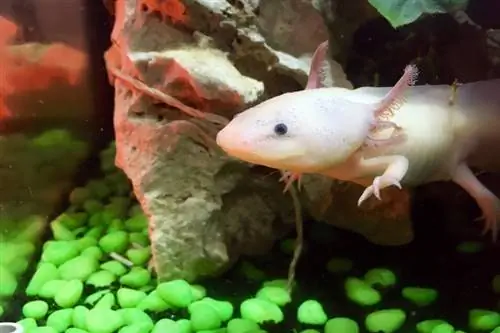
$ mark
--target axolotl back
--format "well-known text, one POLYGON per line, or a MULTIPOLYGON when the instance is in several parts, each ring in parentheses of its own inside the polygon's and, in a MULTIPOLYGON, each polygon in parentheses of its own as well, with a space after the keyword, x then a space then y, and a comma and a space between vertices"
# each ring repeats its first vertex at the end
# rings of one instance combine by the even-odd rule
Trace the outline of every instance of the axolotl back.
POLYGON ((328 167, 345 161, 347 157, 353 154, 364 142, 374 121, 373 106, 349 100, 350 89, 336 88, 322 88, 292 92, 277 96, 266 101, 237 115, 231 120, 230 124, 220 131, 217 136, 217 144, 230 155, 248 162, 278 169, 313 173, 321 171, 323 166, 328 167))

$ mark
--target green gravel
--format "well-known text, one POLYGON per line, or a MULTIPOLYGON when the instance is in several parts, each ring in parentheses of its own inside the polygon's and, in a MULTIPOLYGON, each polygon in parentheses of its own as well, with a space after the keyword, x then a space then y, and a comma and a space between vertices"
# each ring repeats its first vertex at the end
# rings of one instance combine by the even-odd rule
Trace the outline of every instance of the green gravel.
MULTIPOLYGON (((295 286, 299 292, 292 294, 286 289, 287 280, 267 280, 267 273, 247 262, 241 262, 242 273, 254 286, 258 282, 260 287, 247 291, 247 298, 238 301, 212 298, 211 290, 180 279, 158 283, 147 267, 151 257, 147 220, 136 201, 129 197, 130 186, 123 174, 115 168, 110 160, 114 156, 112 147, 100 154, 109 160, 101 161, 107 175, 74 189, 70 195, 70 208, 51 222, 53 238, 44 244, 39 263, 25 290, 27 299, 22 308, 22 316, 18 321, 28 333, 263 333, 274 324, 284 324, 293 315, 302 328, 292 331, 298 333, 358 333, 362 332, 407 333, 463 333, 444 320, 431 318, 420 322, 408 331, 402 330, 411 316, 407 308, 384 308, 387 291, 393 290, 408 307, 428 308, 440 299, 438 291, 430 286, 405 285, 404 281, 390 267, 376 267, 362 272, 356 268, 356 262, 345 257, 334 257, 325 263, 325 273, 344 287, 343 293, 331 296, 338 302, 350 302, 349 306, 357 308, 364 313, 364 321, 340 316, 318 300, 300 295, 300 276, 295 286)), ((500 333, 500 314, 494 309, 470 309, 467 328, 474 332, 500 333)), ((0 264, 1 292, 12 295, 18 280, 0 264)), ((499 275, 491 277, 489 288, 499 293, 499 275)), ((33 249, 19 245, 19 252, 33 253, 33 249)), ((289 240, 283 247, 289 255, 293 240, 289 240)))

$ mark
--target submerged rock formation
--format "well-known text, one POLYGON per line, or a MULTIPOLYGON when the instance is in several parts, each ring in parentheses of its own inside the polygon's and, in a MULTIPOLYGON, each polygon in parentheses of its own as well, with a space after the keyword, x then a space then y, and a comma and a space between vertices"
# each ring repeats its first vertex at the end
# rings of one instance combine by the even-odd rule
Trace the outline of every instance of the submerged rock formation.
MULTIPOLYGON (((228 268, 241 255, 265 254, 276 240, 293 227, 293 207, 291 197, 283 194, 278 172, 249 165, 229 158, 220 152, 211 140, 224 121, 249 106, 272 96, 305 87, 311 55, 317 46, 329 35, 318 11, 307 1, 293 0, 260 2, 256 0, 237 1, 117 0, 114 6, 115 24, 112 34, 113 45, 105 56, 110 79, 116 89, 114 119, 117 152, 116 163, 132 181, 135 193, 149 218, 155 269, 160 279, 184 278, 189 280, 217 274, 228 268)), ((384 192, 384 201, 371 200, 362 210, 355 205, 362 187, 325 178, 307 176, 301 196, 308 213, 320 220, 360 233, 373 242, 390 245, 407 243, 412 237, 408 213, 408 194, 397 190, 384 192)), ((331 59, 325 84, 353 88, 340 65, 331 59)))

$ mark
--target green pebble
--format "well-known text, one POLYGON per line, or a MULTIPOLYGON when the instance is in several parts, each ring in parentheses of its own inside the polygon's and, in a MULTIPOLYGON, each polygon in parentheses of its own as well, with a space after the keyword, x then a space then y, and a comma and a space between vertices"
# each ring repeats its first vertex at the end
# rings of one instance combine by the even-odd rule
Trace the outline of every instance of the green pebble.
POLYGON ((118 304, 123 308, 131 308, 135 307, 144 300, 147 296, 145 292, 127 288, 120 288, 117 292, 116 296, 118 304))
POLYGON ((128 246, 128 233, 124 231, 113 231, 103 236, 99 241, 99 246, 107 253, 115 252, 118 253, 124 253, 128 246))
POLYGON ((257 292, 256 297, 257 298, 269 301, 278 305, 279 306, 283 306, 291 302, 291 298, 290 293, 286 290, 282 288, 278 287, 263 287, 257 292))
POLYGON ((90 310, 86 317, 86 326, 89 332, 94 333, 112 333, 116 331, 123 326, 125 322, 118 312, 110 309, 102 308, 95 308, 90 310))
MULTIPOLYGON (((90 217, 88 221, 88 225, 91 227, 97 227, 101 229, 101 236, 102 234, 106 229, 105 226, 107 225, 106 221, 104 221, 102 213, 102 211, 100 211, 90 215, 90 217)), ((94 232, 97 233, 97 231, 94 232)))
POLYGON ((247 319, 239 318, 235 318, 230 320, 227 324, 227 333, 245 333, 254 331, 260 329, 259 325, 255 322, 251 320, 247 319))
POLYGON ((50 226, 53 236, 54 239, 60 241, 68 241, 76 239, 75 235, 58 220, 56 220, 52 222, 51 221, 50 226))
MULTIPOLYGON (((100 225, 97 225, 87 231, 87 232, 84 237, 93 238, 97 240, 97 239, 101 237, 104 232, 104 227, 100 225)), ((91 219, 94 218, 95 220, 95 215, 91 217, 91 219)), ((98 224, 101 222, 99 220, 99 222, 98 224)))
POLYGON ((129 214, 130 216, 134 216, 140 214, 144 214, 144 213, 140 204, 135 204, 131 206, 129 210, 129 214))
POLYGON ((148 221, 147 217, 143 214, 137 214, 125 221, 125 226, 129 232, 140 232, 148 228, 148 221))
POLYGON ((271 302, 265 300, 254 298, 249 299, 241 303, 240 308, 241 317, 245 319, 252 320, 257 323, 260 324, 267 321, 272 321, 276 323, 279 323, 283 321, 284 317, 282 310, 275 304, 271 302))
POLYGON ((114 294, 110 293, 105 293, 102 298, 100 298, 98 302, 95 304, 94 308, 110 309, 116 305, 116 299, 114 294))
POLYGON ((120 262, 115 260, 111 260, 101 264, 100 268, 104 270, 108 271, 116 275, 117 276, 121 276, 128 272, 128 268, 120 262))
POLYGON ((179 308, 183 308, 188 306, 194 301, 191 287, 189 283, 184 280, 179 279, 159 284, 157 288, 158 295, 166 302, 171 305, 179 308))
POLYGON ((348 298, 352 301, 360 305, 367 306, 375 305, 381 301, 381 297, 380 292, 373 288, 368 284, 362 280, 357 278, 351 277, 346 279, 345 286, 346 293, 348 298))
POLYGON ((103 208, 103 207, 102 203, 96 200, 92 199, 88 199, 83 203, 83 207, 86 212, 90 214, 94 214, 100 212, 103 208))
POLYGON ((86 188, 88 188, 89 189, 92 196, 101 200, 107 198, 111 193, 112 192, 104 180, 91 180, 91 181, 87 183, 86 188))
POLYGON ((47 326, 39 326, 41 327, 37 327, 30 330, 29 333, 58 333, 53 327, 47 326))
POLYGON ((9 269, 11 273, 13 276, 17 276, 23 274, 26 270, 30 264, 30 262, 24 258, 20 257, 15 261, 9 264, 9 269))
POLYGON ((500 273, 493 278, 492 283, 493 292, 497 294, 500 294, 500 273))
POLYGON ((59 267, 59 273, 61 278, 65 280, 70 280, 77 279, 83 281, 85 281, 91 274, 97 270, 98 265, 98 261, 94 257, 90 256, 84 256, 80 255, 66 262, 59 267))
POLYGON ((442 323, 444 324, 440 324, 433 328, 434 329, 430 332, 433 333, 455 333, 455 330, 453 326, 447 323, 442 323))
POLYGON ((162 299, 156 290, 152 290, 137 306, 137 308, 154 312, 161 312, 171 308, 173 307, 162 299))
POLYGON ((327 322, 326 322, 324 330, 325 333, 336 333, 340 332, 345 333, 359 333, 360 329, 359 326, 356 321, 353 320, 349 318, 339 317, 328 320, 327 322))
POLYGON ((0 264, 0 298, 7 297, 9 297, 13 295, 17 287, 18 283, 15 276, 4 266, 0 264))
POLYGON ((74 279, 69 281, 55 294, 54 299, 55 303, 61 307, 66 308, 73 307, 80 299, 82 295, 83 291, 83 285, 82 281, 74 279))
POLYGON ((110 286, 117 278, 114 274, 108 271, 104 270, 100 270, 90 275, 86 281, 86 284, 92 285, 98 288, 110 286))
POLYGON ((261 270, 251 263, 247 262, 248 261, 243 261, 239 266, 239 270, 244 277, 250 280, 256 281, 260 281, 265 279, 266 278, 266 274, 261 270))
POLYGON ((25 318, 16 322, 23 327, 25 332, 32 332, 33 329, 37 327, 37 323, 35 319, 33 318, 25 318))
POLYGON ((494 311, 479 309, 473 309, 469 311, 469 327, 473 330, 482 330, 480 331, 488 330, 492 330, 498 326, 500 326, 500 313, 494 311))
POLYGON ((441 324, 446 324, 446 321, 439 319, 429 319, 431 320, 426 320, 419 322, 416 326, 417 332, 422 333, 432 333, 433 329, 441 324))
POLYGON ((263 287, 277 287, 285 289, 287 289, 288 281, 287 279, 274 279, 276 280, 265 281, 262 286, 263 287))
POLYGON ((207 293, 206 288, 200 285, 191 285, 191 289, 193 297, 193 300, 199 300, 205 297, 207 293))
POLYGON ((390 333, 394 332, 403 326, 406 319, 406 314, 403 310, 397 309, 386 309, 373 312, 368 315, 365 320, 365 325, 368 331, 374 333, 390 333))
POLYGON ((84 301, 84 303, 88 304, 93 305, 101 299, 101 298, 110 293, 110 290, 108 289, 106 290, 101 290, 93 293, 86 297, 86 298, 84 301))
POLYGON ((321 333, 317 330, 313 329, 307 329, 300 331, 300 333, 321 333))
POLYGON ((97 239, 92 237, 85 236, 75 241, 80 251, 82 251, 86 249, 97 245, 98 244, 97 239))
POLYGON ((226 301, 221 301, 208 297, 199 300, 192 303, 188 306, 188 310, 190 313, 196 311, 195 307, 197 307, 201 304, 206 304, 210 306, 215 309, 219 317, 222 321, 226 321, 232 318, 234 310, 233 306, 230 302, 226 301))
POLYGON ((72 328, 68 328, 65 332, 66 333, 88 333, 88 332, 84 330, 79 328, 71 327, 72 328))
POLYGON ((295 249, 295 246, 296 240, 294 239, 286 239, 280 242, 280 250, 285 254, 292 255, 295 249))
POLYGON ((151 333, 167 333, 165 332, 172 333, 179 333, 178 327, 176 322, 174 320, 168 319, 160 319, 155 325, 151 333))
POLYGON ((81 227, 85 226, 88 217, 86 213, 81 213, 65 212, 58 216, 54 221, 55 223, 56 221, 62 225, 66 228, 73 231, 78 228, 81 227))
POLYGON ((56 241, 48 244, 47 247, 44 247, 41 259, 46 262, 49 262, 57 266, 75 257, 79 254, 79 249, 75 241, 56 241))
POLYGON ((179 333, 191 333, 192 331, 192 326, 190 320, 186 319, 179 319, 181 320, 177 320, 176 323, 177 329, 179 333))
POLYGON ((149 260, 151 256, 151 251, 149 247, 145 247, 147 248, 135 249, 131 249, 127 250, 126 255, 129 260, 135 264, 133 265, 141 266, 147 263, 149 260))
POLYGON ((140 267, 132 267, 132 269, 126 274, 120 277, 119 282, 123 285, 134 288, 140 288, 146 285, 151 281, 151 277, 150 273, 147 269, 140 267))
POLYGON ((346 258, 333 258, 328 261, 328 262, 326 266, 327 271, 334 274, 342 273, 346 273, 353 269, 353 263, 350 259, 346 258))
POLYGON ((121 313, 122 318, 124 318, 126 326, 127 325, 140 324, 144 325, 147 329, 147 331, 149 331, 154 327, 154 323, 150 316, 143 311, 139 309, 135 308, 128 308, 126 309, 121 309, 117 311, 121 313))
MULTIPOLYGON (((108 228, 108 232, 113 231, 123 231, 124 227, 124 223, 121 219, 117 218, 114 218, 113 220, 112 218, 108 228)), ((112 214, 113 216, 116 214, 109 212, 103 212, 103 214, 109 215, 109 217, 110 219, 112 214)))
POLYGON ((147 324, 143 323, 135 323, 137 324, 128 325, 121 328, 118 332, 119 333, 145 333, 150 332, 151 328, 149 328, 147 324))
MULTIPOLYGON (((41 262, 38 266, 36 271, 30 281, 26 289, 26 294, 29 296, 36 296, 43 285, 47 282, 51 280, 55 280, 59 278, 59 275, 57 267, 54 264, 46 262, 41 262)), ((0 276, 2 279, 2 285, 5 285, 6 281, 1 273, 0 276)))
POLYGON ((46 325, 51 327, 53 328, 58 332, 64 332, 67 328, 71 326, 72 323, 73 309, 63 309, 61 310, 57 310, 51 313, 47 319, 46 325))
POLYGON ((438 296, 438 292, 434 289, 429 288, 411 287, 405 287, 402 291, 402 296, 412 302, 418 306, 426 306, 432 304, 436 300, 438 296))
POLYGON ((72 316, 72 322, 73 326, 80 329, 85 330, 87 329, 86 320, 87 320, 87 316, 90 310, 88 309, 84 306, 79 305, 74 308, 72 316))
POLYGON ((149 246, 150 242, 147 234, 142 233, 138 232, 133 232, 129 234, 130 243, 134 244, 135 243, 139 245, 144 247, 149 246))
POLYGON ((103 251, 97 246, 91 246, 85 249, 81 252, 81 256, 87 256, 93 258, 98 261, 100 261, 103 257, 103 251))
POLYGON ((467 241, 459 244, 456 248, 457 252, 464 253, 469 253, 469 254, 481 252, 483 250, 484 246, 481 242, 471 241, 467 241))
POLYGON ((368 271, 364 276, 364 280, 368 285, 373 286, 377 285, 384 287, 389 287, 395 285, 397 281, 396 275, 392 271, 388 269, 382 268, 376 268, 368 271))
MULTIPOLYGON (((500 333, 500 326, 496 328, 490 333, 500 333)), ((463 333, 465 332, 461 332, 457 331, 456 333, 463 333)))
POLYGON ((23 306, 22 311, 23 315, 28 318, 39 319, 40 319, 45 317, 48 311, 48 304, 44 301, 39 300, 35 300, 27 303, 23 306))
POLYGON ((318 301, 312 300, 306 300, 298 307, 297 314, 298 321, 303 324, 318 325, 322 325, 327 322, 328 318, 322 306, 318 301))
POLYGON ((69 196, 69 200, 71 204, 76 205, 82 205, 86 200, 90 198, 90 192, 87 188, 81 187, 75 187, 71 192, 69 196))
POLYGON ((211 330, 221 328, 222 320, 217 310, 212 306, 206 302, 198 301, 190 305, 188 309, 190 314, 190 319, 193 331, 211 330))

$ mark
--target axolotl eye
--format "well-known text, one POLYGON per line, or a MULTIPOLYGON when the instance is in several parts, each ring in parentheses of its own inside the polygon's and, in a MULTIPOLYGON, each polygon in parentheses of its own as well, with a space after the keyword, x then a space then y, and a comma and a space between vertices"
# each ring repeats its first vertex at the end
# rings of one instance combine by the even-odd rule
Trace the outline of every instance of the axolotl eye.
POLYGON ((279 123, 274 126, 274 133, 279 136, 282 136, 287 134, 288 130, 287 126, 283 123, 279 123))

